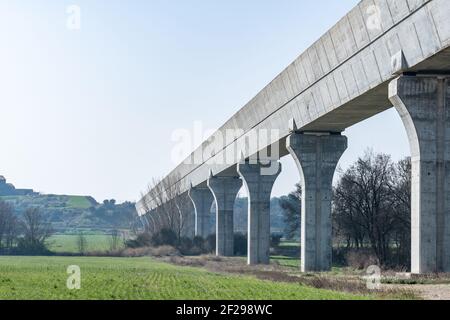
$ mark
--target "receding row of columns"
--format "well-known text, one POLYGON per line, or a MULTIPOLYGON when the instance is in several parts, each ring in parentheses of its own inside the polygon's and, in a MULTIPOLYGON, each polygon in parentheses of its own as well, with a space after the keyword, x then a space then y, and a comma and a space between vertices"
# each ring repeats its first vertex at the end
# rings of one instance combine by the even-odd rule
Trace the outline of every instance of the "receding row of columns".
MULTIPOLYGON (((216 219, 216 256, 234 256, 234 204, 238 193, 244 184, 248 195, 248 265, 268 264, 270 260, 270 206, 271 194, 274 183, 281 171, 281 164, 277 161, 268 163, 263 161, 254 164, 248 162, 238 163, 236 176, 210 176, 205 187, 195 187, 190 189, 189 197, 192 202, 195 215, 191 219, 196 225, 186 224, 186 234, 205 237, 209 235, 209 225, 211 218, 211 205, 214 200, 216 219)), ((300 171, 302 188, 301 245, 301 270, 306 271, 325 271, 331 269, 332 238, 331 221, 331 208, 332 182, 335 169, 341 156, 347 147, 347 138, 339 134, 321 133, 294 133, 287 138, 287 148, 293 157, 300 171)), ((144 216, 144 224, 150 231, 152 227, 152 214, 144 216)))
MULTIPOLYGON (((389 98, 402 118, 410 141, 412 160, 412 227, 412 273, 450 272, 450 76, 402 76, 390 83, 389 98)), ((332 229, 331 220, 332 183, 337 163, 347 147, 347 138, 338 133, 302 132, 293 132, 287 139, 287 149, 294 159, 300 172, 302 191, 301 229, 301 271, 327 271, 331 269, 332 257, 332 229)), ((281 170, 279 162, 274 166, 278 169, 268 175, 262 173, 262 164, 241 163, 237 165, 236 176, 211 176, 204 188, 192 188, 189 194, 195 209, 195 234, 203 237, 207 235, 207 225, 210 215, 212 201, 215 202, 217 249, 217 256, 233 256, 233 209, 236 196, 243 184, 248 192, 248 264, 269 264, 270 234, 270 197, 273 185, 281 170)), ((150 227, 151 223, 147 220, 145 224, 150 227)))
MULTIPOLYGON (((195 234, 204 237, 208 235, 206 230, 210 220, 211 202, 214 201, 216 218, 216 255, 221 256, 234 256, 234 228, 233 215, 234 203, 238 193, 244 184, 248 195, 248 265, 268 264, 270 260, 270 206, 271 194, 274 183, 281 171, 281 164, 277 161, 259 161, 255 163, 247 161, 238 164, 235 176, 211 176, 207 181, 207 187, 199 187, 191 188, 189 195, 195 209, 195 234)), ((303 271, 320 271, 329 270, 331 263, 332 242, 331 235, 331 204, 333 175, 337 164, 341 156, 347 147, 347 139, 340 134, 320 133, 293 133, 287 140, 287 147, 297 164, 300 172, 303 190, 302 201, 302 213, 301 266, 303 271)))

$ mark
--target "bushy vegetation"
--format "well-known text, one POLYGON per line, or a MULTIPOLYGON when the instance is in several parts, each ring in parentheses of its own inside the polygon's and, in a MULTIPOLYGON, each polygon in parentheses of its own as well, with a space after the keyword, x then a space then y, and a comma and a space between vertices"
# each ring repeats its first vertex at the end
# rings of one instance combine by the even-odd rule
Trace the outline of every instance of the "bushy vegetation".
POLYGON ((270 246, 273 248, 278 248, 281 243, 282 237, 283 239, 283 234, 276 233, 272 233, 271 235, 270 242, 270 246))
POLYGON ((388 155, 367 152, 363 157, 359 158, 355 164, 341 174, 340 180, 334 191, 333 222, 335 239, 338 244, 343 244, 354 261, 358 251, 363 255, 362 260, 368 260, 367 254, 370 253, 378 265, 389 267, 408 267, 410 263, 411 229, 411 167, 410 158, 394 163, 388 155))
POLYGON ((234 255, 239 256, 243 256, 247 255, 248 249, 248 239, 246 234, 240 233, 235 233, 234 236, 234 255))
POLYGON ((292 239, 300 237, 301 209, 301 202, 302 192, 300 184, 296 184, 296 190, 292 192, 287 196, 281 197, 279 201, 279 204, 282 209, 283 218, 284 222, 284 228, 283 232, 286 239, 292 239))
MULTIPOLYGON (((365 155, 359 159, 345 171, 341 171, 339 181, 334 189, 333 204, 333 223, 334 251, 333 258, 334 262, 342 265, 347 264, 356 267, 363 267, 368 264, 376 264, 389 268, 408 268, 410 263, 410 241, 411 166, 410 159, 405 159, 395 163, 391 160, 390 156, 367 151, 365 155)), ((302 193, 301 186, 297 185, 296 190, 286 197, 281 197, 280 204, 284 211, 284 217, 286 225, 284 234, 289 239, 299 237, 301 216, 301 199, 302 193)))
POLYGON ((95 252, 114 252, 123 248, 127 232, 123 232, 118 230, 112 230, 108 233, 94 233, 81 229, 72 234, 54 234, 54 229, 51 222, 48 218, 44 211, 38 208, 29 208, 19 214, 15 213, 13 206, 9 203, 0 201, 0 255, 42 255, 65 254, 85 254, 95 252))
POLYGON ((135 218, 135 208, 133 203, 127 202, 118 205, 115 200, 106 200, 101 204, 91 197, 87 196, 47 195, 34 194, 26 196, 16 196, 0 197, 0 199, 13 206, 14 212, 16 216, 20 216, 25 210, 31 207, 40 209, 45 215, 47 220, 52 223, 54 230, 59 233, 63 233, 70 232, 75 233, 80 229, 96 229, 97 231, 108 232, 115 229, 132 229, 135 218))
MULTIPOLYGON (((153 247, 169 246, 177 249, 180 254, 185 255, 198 255, 215 253, 216 248, 216 235, 212 234, 205 238, 198 236, 193 238, 185 237, 178 237, 176 233, 166 227, 155 233, 144 232, 137 235, 136 237, 125 242, 126 247, 136 249, 136 248, 153 247)), ((247 253, 247 235, 240 233, 234 233, 234 255, 239 256, 245 256, 247 253)))
POLYGON ((24 211, 22 215, 18 218, 13 212, 13 208, 10 204, 0 201, 0 254, 33 255, 39 255, 48 254, 49 250, 47 249, 46 242, 53 232, 51 225, 45 218, 41 211, 36 208, 30 208, 24 211))
MULTIPOLYGON (((198 255, 212 252, 211 248, 210 239, 204 239, 201 237, 194 237, 193 239, 188 237, 180 237, 172 230, 168 228, 164 228, 154 233, 145 232, 138 234, 136 238, 126 241, 125 245, 129 248, 157 247, 168 246, 175 248, 183 255, 198 255)), ((215 248, 215 237, 214 239, 214 250, 215 248)))

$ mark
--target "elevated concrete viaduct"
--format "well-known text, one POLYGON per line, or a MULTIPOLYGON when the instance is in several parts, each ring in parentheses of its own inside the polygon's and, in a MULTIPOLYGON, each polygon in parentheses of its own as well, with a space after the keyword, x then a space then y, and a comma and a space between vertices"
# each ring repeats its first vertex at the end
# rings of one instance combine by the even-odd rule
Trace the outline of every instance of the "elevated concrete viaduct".
MULTIPOLYGON (((269 263, 268 241, 270 224, 269 213, 271 187, 280 171, 278 160, 285 156, 292 155, 298 166, 304 191, 302 207, 301 266, 303 271, 323 271, 331 268, 331 184, 336 165, 347 146, 347 140, 342 134, 348 127, 395 106, 401 116, 410 141, 412 158, 412 273, 450 271, 450 40, 450 0, 363 0, 333 27, 302 54, 162 181, 179 190, 179 195, 189 193, 195 209, 196 235, 205 235, 205 225, 213 200, 216 205, 217 255, 232 255, 232 204, 242 183, 249 193, 249 246, 248 263, 269 263), (254 143, 253 136, 266 136, 254 143)), ((157 206, 151 192, 138 202, 137 209, 141 216, 152 215, 157 206)))

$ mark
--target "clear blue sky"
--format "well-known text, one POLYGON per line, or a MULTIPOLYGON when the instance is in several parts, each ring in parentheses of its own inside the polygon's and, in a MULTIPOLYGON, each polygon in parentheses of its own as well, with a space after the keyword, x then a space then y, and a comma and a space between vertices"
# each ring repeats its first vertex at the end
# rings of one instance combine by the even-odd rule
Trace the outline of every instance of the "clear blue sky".
MULTIPOLYGON (((175 144, 171 139, 172 131, 182 128, 192 129, 194 121, 202 121, 205 128, 218 128, 312 43, 360 1, 315 0, 222 0, 177 0, 79 0, 0 0, 0 173, 19 187, 29 187, 47 193, 92 195, 98 199, 136 200, 151 178, 166 175, 176 164, 171 161, 171 151, 175 144), (71 31, 66 27, 67 5, 78 4, 81 9, 81 31, 71 31)), ((340 164, 345 167, 368 148, 392 154, 395 160, 410 153, 402 124, 395 112, 391 110, 347 130, 350 147, 340 164)), ((274 196, 292 190, 298 176, 292 160, 287 158, 283 160, 285 170, 275 185, 274 196)))

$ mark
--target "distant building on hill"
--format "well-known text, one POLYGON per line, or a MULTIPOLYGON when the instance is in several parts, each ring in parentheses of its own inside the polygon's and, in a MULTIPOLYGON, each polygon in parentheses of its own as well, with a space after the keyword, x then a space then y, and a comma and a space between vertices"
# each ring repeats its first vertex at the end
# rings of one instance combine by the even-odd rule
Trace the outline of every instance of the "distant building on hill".
POLYGON ((0 196, 20 196, 33 195, 37 195, 37 193, 33 191, 35 190, 29 189, 16 189, 14 185, 10 183, 7 183, 5 178, 2 176, 0 176, 0 196))

